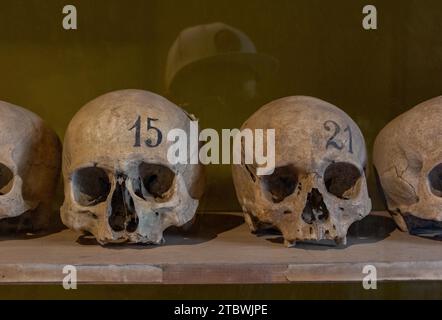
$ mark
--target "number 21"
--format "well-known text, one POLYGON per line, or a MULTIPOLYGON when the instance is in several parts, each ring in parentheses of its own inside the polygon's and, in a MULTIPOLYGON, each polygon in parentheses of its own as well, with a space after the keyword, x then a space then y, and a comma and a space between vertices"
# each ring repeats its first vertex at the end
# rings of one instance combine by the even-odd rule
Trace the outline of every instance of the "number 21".
MULTIPOLYGON (((324 123, 324 127, 326 131, 330 131, 334 129, 331 126, 335 127, 332 135, 328 140, 326 146, 326 150, 330 147, 337 148, 335 149, 341 150, 344 148, 344 144, 337 141, 335 139, 339 134, 341 130, 341 128, 339 124, 332 120, 329 120, 324 123)), ((352 138, 352 134, 350 126, 347 126, 343 131, 347 133, 349 138, 348 143, 348 149, 349 153, 353 153, 352 138)))

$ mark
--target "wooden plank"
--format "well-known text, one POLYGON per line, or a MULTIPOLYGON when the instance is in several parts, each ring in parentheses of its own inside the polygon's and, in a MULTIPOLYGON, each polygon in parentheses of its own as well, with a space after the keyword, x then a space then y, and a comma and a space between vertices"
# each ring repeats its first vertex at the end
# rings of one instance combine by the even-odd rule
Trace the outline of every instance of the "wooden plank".
MULTIPOLYGON (((79 283, 103 284, 124 283, 162 283, 162 268, 146 265, 75 265, 77 270, 78 280, 79 283)), ((0 264, 0 283, 18 284, 23 283, 62 283, 65 276, 63 272, 65 265, 61 264, 0 264)))
POLYGON ((285 248, 279 235, 267 235, 257 236, 250 233, 241 216, 234 213, 203 214, 193 231, 185 234, 172 230, 166 233, 166 246, 116 245, 100 246, 93 240, 82 237, 66 229, 49 235, 40 236, 0 237, 0 283, 60 283, 64 277, 63 266, 76 265, 79 283, 90 283, 141 284, 152 283, 175 284, 268 283, 347 281, 361 281, 365 275, 362 271, 367 264, 376 266, 379 280, 442 280, 442 244, 441 240, 416 237, 398 231, 390 218, 384 213, 375 213, 351 227, 347 247, 336 247, 328 243, 300 243, 294 248, 285 248))

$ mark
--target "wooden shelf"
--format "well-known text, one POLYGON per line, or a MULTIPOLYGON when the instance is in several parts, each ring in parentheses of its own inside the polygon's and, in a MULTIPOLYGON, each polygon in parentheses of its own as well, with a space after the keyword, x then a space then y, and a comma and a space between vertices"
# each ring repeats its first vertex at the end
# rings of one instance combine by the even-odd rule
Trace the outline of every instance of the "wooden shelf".
POLYGON ((78 283, 143 284, 147 283, 170 284, 282 283, 297 282, 361 281, 365 275, 361 271, 366 264, 376 265, 378 280, 442 280, 442 241, 435 239, 429 239, 408 235, 397 230, 392 220, 384 213, 374 213, 362 221, 352 226, 347 247, 341 248, 326 243, 320 244, 299 243, 295 248, 286 248, 278 235, 257 236, 250 233, 241 216, 234 213, 202 214, 194 231, 186 235, 175 231, 166 232, 166 244, 162 246, 122 245, 98 246, 93 239, 83 238, 68 230, 42 236, 11 238, 0 238, 0 283, 60 283, 65 276, 62 272, 64 265, 76 265, 78 272, 78 283))

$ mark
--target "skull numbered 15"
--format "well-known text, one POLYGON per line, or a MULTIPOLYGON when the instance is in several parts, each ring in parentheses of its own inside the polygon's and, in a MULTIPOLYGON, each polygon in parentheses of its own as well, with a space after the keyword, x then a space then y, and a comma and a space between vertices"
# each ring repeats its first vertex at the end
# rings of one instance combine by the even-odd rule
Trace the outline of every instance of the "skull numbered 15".
POLYGON ((106 94, 88 103, 74 116, 66 132, 63 156, 63 174, 65 186, 65 201, 61 209, 62 220, 69 228, 93 234, 99 243, 122 242, 147 243, 160 244, 163 240, 163 231, 170 226, 181 226, 192 221, 203 189, 203 171, 201 165, 181 164, 172 165, 168 162, 167 151, 171 143, 166 139, 168 131, 179 128, 189 134, 191 117, 181 109, 164 98, 150 92, 138 90, 123 90, 106 94))
POLYGON ((61 145, 57 136, 37 115, 23 108, 4 102, 0 102, 0 219, 3 219, 0 228, 8 230, 36 231, 49 228, 58 221, 57 216, 53 214, 52 205, 53 198, 58 180, 61 161, 61 145))
POLYGON ((331 104, 312 97, 294 96, 273 101, 260 109, 245 122, 242 129, 275 129, 275 171, 270 175, 256 176, 256 166, 233 165, 233 175, 236 192, 247 222, 253 232, 270 227, 281 231, 287 245, 294 245, 296 241, 332 239, 338 244, 345 244, 348 228, 352 223, 365 217, 371 211, 371 201, 368 195, 365 175, 366 153, 364 138, 358 127, 346 113, 331 104))
POLYGON ((417 234, 424 233, 440 233, 442 229, 442 149, 440 142, 442 135, 442 96, 427 101, 422 103, 391 121, 379 134, 375 141, 373 157, 373 162, 376 169, 381 188, 384 194, 387 206, 395 221, 401 230, 417 234))

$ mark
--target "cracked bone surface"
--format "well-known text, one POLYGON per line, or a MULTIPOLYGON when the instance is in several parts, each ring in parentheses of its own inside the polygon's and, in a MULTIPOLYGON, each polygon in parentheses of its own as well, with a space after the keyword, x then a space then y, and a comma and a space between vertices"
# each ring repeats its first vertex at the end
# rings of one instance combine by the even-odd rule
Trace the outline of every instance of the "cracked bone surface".
POLYGON ((333 239, 337 244, 345 244, 348 227, 354 222, 368 215, 371 209, 371 201, 368 195, 365 173, 365 168, 367 159, 364 138, 356 123, 344 112, 331 104, 313 97, 295 96, 276 100, 264 106, 255 113, 243 124, 242 129, 275 129, 275 169, 272 175, 256 176, 256 165, 234 165, 232 169, 236 193, 245 215, 245 219, 252 231, 256 232, 261 229, 275 228, 281 231, 287 245, 294 245, 296 241, 333 239))
POLYGON ((36 231, 48 228, 59 219, 52 209, 52 202, 58 180, 61 163, 61 144, 56 134, 35 114, 23 108, 4 102, 0 101, 0 217, 1 221, 0 230, 17 230, 36 231))
POLYGON ((388 209, 401 230, 416 233, 427 230, 442 230, 442 148, 440 142, 442 135, 442 95, 418 105, 397 117, 381 130, 375 141, 373 155, 373 163, 376 170, 380 188, 385 198, 388 209))
POLYGON ((203 169, 201 165, 187 164, 169 164, 167 157, 168 148, 174 143, 167 140, 167 133, 173 129, 181 129, 189 135, 191 116, 165 98, 150 92, 138 90, 123 90, 105 94, 88 103, 74 116, 67 129, 63 154, 63 172, 65 192, 65 201, 61 209, 61 214, 64 224, 74 230, 92 234, 100 244, 124 242, 159 244, 163 242, 163 231, 170 226, 180 226, 191 223, 196 211, 204 185, 203 169))

